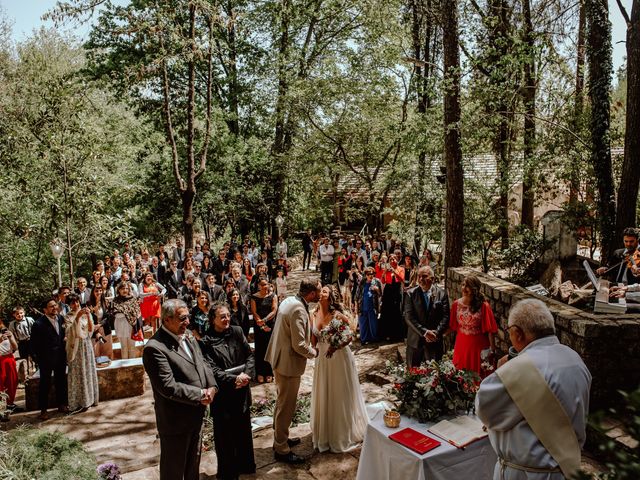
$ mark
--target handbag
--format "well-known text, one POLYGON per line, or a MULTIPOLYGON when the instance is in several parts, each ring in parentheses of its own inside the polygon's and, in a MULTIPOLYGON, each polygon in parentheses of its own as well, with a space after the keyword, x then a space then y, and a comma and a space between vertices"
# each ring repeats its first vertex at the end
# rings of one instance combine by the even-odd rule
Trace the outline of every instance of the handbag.
POLYGON ((131 336, 131 340, 138 342, 138 341, 142 342, 144 341, 144 337, 143 324, 141 318, 139 318, 134 326, 133 325, 131 336))

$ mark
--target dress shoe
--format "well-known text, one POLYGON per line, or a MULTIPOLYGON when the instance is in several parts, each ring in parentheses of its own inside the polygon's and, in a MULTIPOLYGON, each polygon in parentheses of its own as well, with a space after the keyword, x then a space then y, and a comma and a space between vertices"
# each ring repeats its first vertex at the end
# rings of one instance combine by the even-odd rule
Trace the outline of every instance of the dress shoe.
POLYGON ((298 437, 292 437, 294 438, 289 438, 287 441, 287 443, 290 448, 300 444, 301 443, 301 439, 298 437))
POLYGON ((291 464, 301 464, 305 462, 305 460, 303 457, 299 456, 292 452, 285 454, 280 454, 274 451, 274 458, 278 461, 291 464))
POLYGON ((58 412, 63 413, 69 413, 70 411, 69 407, 67 406, 62 406, 58 408, 58 412))
POLYGON ((48 420, 49 418, 48 412, 45 410, 43 411, 41 411, 41 412, 38 416, 39 419, 43 421, 48 420))

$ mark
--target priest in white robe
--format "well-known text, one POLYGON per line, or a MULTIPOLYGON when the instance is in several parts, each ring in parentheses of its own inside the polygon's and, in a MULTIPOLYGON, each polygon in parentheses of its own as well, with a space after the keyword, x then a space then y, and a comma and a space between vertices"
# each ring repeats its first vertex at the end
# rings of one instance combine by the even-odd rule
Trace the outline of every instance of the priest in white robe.
POLYGON ((561 344, 556 336, 553 317, 545 304, 538 300, 528 299, 513 305, 509 315, 508 332, 513 346, 520 355, 509 361, 507 355, 500 360, 498 370, 488 377, 481 383, 476 399, 476 413, 488 429, 491 443, 498 457, 493 480, 560 480, 573 473, 580 467, 580 451, 585 441, 585 429, 588 410, 591 375, 579 355, 570 348, 561 344))

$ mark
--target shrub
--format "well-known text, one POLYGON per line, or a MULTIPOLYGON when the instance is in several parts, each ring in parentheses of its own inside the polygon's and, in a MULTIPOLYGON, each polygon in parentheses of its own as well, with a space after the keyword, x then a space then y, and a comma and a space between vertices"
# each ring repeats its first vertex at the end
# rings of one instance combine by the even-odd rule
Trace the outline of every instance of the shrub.
POLYGON ((34 429, 30 427, 19 427, 8 432, 0 432, 0 480, 96 480, 98 477, 95 458, 83 449, 81 442, 69 438, 58 432, 51 432, 34 429))

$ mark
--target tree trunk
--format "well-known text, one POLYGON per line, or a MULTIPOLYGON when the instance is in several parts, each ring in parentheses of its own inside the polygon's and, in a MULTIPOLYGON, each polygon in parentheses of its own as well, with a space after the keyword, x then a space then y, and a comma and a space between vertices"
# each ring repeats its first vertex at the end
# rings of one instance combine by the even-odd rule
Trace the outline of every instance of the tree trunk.
POLYGON ((636 226, 638 192, 640 180, 640 33, 640 0, 633 0, 630 19, 626 14, 627 24, 626 46, 627 58, 627 98, 624 157, 617 199, 616 229, 614 238, 621 238, 624 228, 636 226))
POLYGON ((608 14, 608 0, 585 0, 588 33, 587 38, 587 54, 589 66, 589 86, 588 91, 592 110, 590 123, 591 141, 591 160, 594 170, 598 192, 598 209, 601 243, 601 254, 603 259, 609 258, 614 250, 615 205, 610 146, 610 100, 612 61, 611 30, 608 14))
MULTIPOLYGON (((575 98, 574 111, 572 125, 574 131, 577 135, 581 125, 584 103, 584 99, 585 41, 586 18, 585 13, 585 0, 581 0, 580 4, 579 17, 577 47, 575 90, 575 98)), ((578 202, 578 198, 580 187, 580 163, 577 158, 570 161, 569 198, 569 204, 575 207, 578 202)), ((575 143, 575 139, 571 138, 569 142, 575 143)))
POLYGON ((444 66, 444 155, 446 167, 446 204, 447 202, 445 237, 445 258, 444 263, 446 275, 449 268, 462 265, 463 244, 464 206, 462 152, 459 125, 461 116, 460 97, 460 65, 459 50, 458 9, 457 0, 442 0, 442 7, 444 66))
POLYGON ((183 213, 182 223, 184 238, 184 244, 186 249, 193 248, 194 242, 194 230, 193 207, 196 192, 187 190, 181 194, 183 213))
POLYGON ((523 0, 524 40, 527 49, 524 67, 524 79, 523 100, 525 113, 524 120, 524 131, 523 146, 524 154, 522 210, 521 223, 533 229, 534 223, 535 183, 535 176, 536 126, 535 118, 536 112, 536 89, 537 91, 535 56, 535 38, 532 25, 530 0, 523 0))
POLYGON ((237 62, 237 50, 235 25, 236 19, 236 12, 232 2, 228 0, 227 5, 228 24, 227 29, 227 36, 229 48, 229 112, 231 117, 227 123, 231 132, 234 136, 238 136, 240 132, 239 125, 239 102, 238 98, 240 89, 238 81, 237 62))

